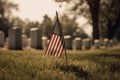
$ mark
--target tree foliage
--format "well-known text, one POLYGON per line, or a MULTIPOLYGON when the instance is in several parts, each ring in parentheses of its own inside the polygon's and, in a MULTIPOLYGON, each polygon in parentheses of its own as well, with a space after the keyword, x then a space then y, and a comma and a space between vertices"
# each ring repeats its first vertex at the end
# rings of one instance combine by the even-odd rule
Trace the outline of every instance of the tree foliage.
MULTIPOLYGON (((99 39, 100 35, 99 37, 99 28, 98 24, 99 16, 99 10, 100 0, 68 0, 70 1, 66 0, 63 0, 61 1, 66 1, 69 3, 73 3, 73 7, 72 5, 70 12, 71 10, 76 13, 73 14, 77 15, 76 14, 85 16, 86 17, 90 18, 90 21, 92 21, 93 29, 93 41, 95 39, 99 39), (89 11, 90 14, 88 14, 89 11), (91 14, 91 18, 90 16, 91 14)), ((57 0, 57 2, 62 2, 60 1, 62 0, 57 0)))
POLYGON ((0 0, 0 30, 4 31, 6 36, 8 35, 8 30, 12 25, 10 22, 9 18, 11 14, 13 9, 18 10, 17 4, 15 4, 7 0, 0 0))
MULTIPOLYGON (((76 24, 76 19, 75 18, 71 19, 67 17, 69 16, 66 15, 64 15, 60 17, 60 22, 62 29, 64 35, 71 35, 73 38, 77 36, 80 37, 85 38, 83 37, 88 37, 86 33, 80 28, 79 28, 77 22, 76 24), (79 32, 77 35, 75 34, 77 29, 78 29, 78 28, 83 32, 79 32)), ((54 28, 54 24, 56 20, 56 17, 52 20, 49 16, 45 15, 44 18, 43 22, 41 23, 41 27, 40 27, 42 30, 42 34, 45 36, 50 37, 50 36, 53 32, 54 28)))
POLYGON ((108 18, 108 26, 107 24, 108 30, 108 37, 109 39, 113 39, 114 35, 115 37, 115 33, 116 33, 118 28, 120 24, 120 8, 119 4, 120 6, 120 1, 118 0, 113 1, 113 0, 112 1, 111 6, 110 4, 111 9, 109 13, 112 13, 108 16, 107 20, 108 18))
POLYGON ((64 36, 65 35, 70 35, 73 37, 71 38, 78 37, 84 38, 89 37, 87 35, 82 28, 80 28, 76 22, 76 18, 69 19, 67 15, 65 15, 61 17, 62 24, 61 22, 62 26, 64 36))
POLYGON ((46 15, 42 18, 44 18, 43 21, 41 25, 42 33, 44 36, 50 37, 50 36, 53 32, 53 22, 49 16, 47 15, 46 15))
POLYGON ((29 38, 30 36, 30 29, 33 28, 39 28, 40 27, 40 23, 37 21, 29 21, 28 19, 28 21, 24 23, 22 27, 23 33, 27 35, 29 38))
POLYGON ((104 37, 109 37, 107 38, 112 39, 115 37, 115 33, 117 35, 118 34, 119 30, 118 29, 120 28, 118 28, 120 24, 120 8, 119 4, 120 6, 120 1, 118 0, 111 0, 107 1, 105 0, 101 0, 101 4, 100 15, 100 22, 101 26, 100 24, 101 28, 101 31, 104 31, 104 33, 102 33, 107 35, 104 37), (117 34, 116 33, 117 31, 117 34))
MULTIPOLYGON (((18 10, 18 5, 13 3, 14 2, 11 2, 7 0, 0 0, 0 30, 4 31, 6 34, 7 37, 8 35, 8 29, 11 27, 18 26, 16 27, 21 27, 23 29, 23 33, 27 34, 29 38, 29 33, 31 28, 37 27, 41 29, 42 31, 42 35, 49 37, 50 37, 50 36, 53 32, 53 27, 56 19, 52 20, 49 16, 46 15, 42 18, 44 18, 42 22, 43 23, 40 23, 36 21, 22 20, 18 17, 14 17, 16 18, 12 17, 11 19, 12 11, 13 10, 18 10)), ((69 17, 65 15, 61 17, 60 18, 61 22, 62 20, 61 24, 63 29, 63 34, 66 35, 71 35, 72 37, 77 36, 80 36, 84 34, 86 35, 82 29, 80 28, 79 28, 81 31, 79 34, 78 32, 76 36, 76 31, 78 30, 78 24, 76 22, 76 18, 71 19, 67 18, 69 17)))
POLYGON ((66 2, 70 5, 72 5, 72 7, 68 7, 71 9, 68 9, 68 11, 76 15, 76 14, 78 15, 82 15, 90 19, 90 23, 92 20, 93 30, 93 39, 99 39, 101 35, 101 37, 108 37, 108 39, 113 39, 115 35, 116 31, 118 34, 117 30, 120 24, 120 0, 54 0, 57 2, 61 2, 65 1, 66 2), (88 7, 87 6, 83 6, 87 3, 88 7), (90 16, 91 13, 91 18, 90 16), (100 36, 99 35, 100 33, 100 36))

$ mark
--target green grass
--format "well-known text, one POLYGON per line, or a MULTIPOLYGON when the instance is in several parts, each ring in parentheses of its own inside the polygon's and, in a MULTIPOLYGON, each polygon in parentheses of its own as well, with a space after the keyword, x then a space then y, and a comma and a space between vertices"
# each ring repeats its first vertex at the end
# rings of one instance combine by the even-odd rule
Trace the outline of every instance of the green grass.
POLYGON ((67 51, 68 60, 68 64, 66 66, 65 59, 65 55, 63 54, 61 58, 57 58, 53 56, 49 56, 44 54, 44 51, 36 50, 20 50, 22 51, 16 50, 0 50, 0 80, 119 80, 120 78, 120 47, 116 47, 114 48, 103 49, 97 50, 90 50, 84 51, 86 50, 78 51, 67 51))

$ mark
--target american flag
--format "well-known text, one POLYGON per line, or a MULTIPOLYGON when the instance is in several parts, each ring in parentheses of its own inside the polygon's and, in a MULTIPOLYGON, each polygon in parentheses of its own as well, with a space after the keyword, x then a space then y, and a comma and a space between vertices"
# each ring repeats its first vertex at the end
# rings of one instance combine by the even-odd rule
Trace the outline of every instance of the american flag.
POLYGON ((61 26, 59 21, 57 12, 56 11, 57 18, 56 23, 54 27, 54 31, 51 37, 46 50, 45 54, 50 55, 57 56, 55 57, 60 57, 62 54, 64 47, 64 39, 62 33, 61 26))

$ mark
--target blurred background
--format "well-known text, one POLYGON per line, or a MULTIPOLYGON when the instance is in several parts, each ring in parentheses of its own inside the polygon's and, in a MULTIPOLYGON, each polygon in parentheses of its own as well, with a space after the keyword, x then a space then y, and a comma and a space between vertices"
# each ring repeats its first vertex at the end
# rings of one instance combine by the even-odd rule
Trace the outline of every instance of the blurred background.
POLYGON ((120 23, 120 1, 118 0, 74 0, 0 0, 0 30, 1 30, 6 33, 5 34, 6 38, 8 35, 8 29, 16 26, 21 28, 22 29, 22 33, 26 34, 29 38, 29 33, 30 29, 36 27, 42 30, 42 35, 45 36, 49 37, 53 31, 53 27, 55 23, 56 17, 55 12, 58 11, 60 20, 62 26, 63 34, 66 35, 71 35, 73 39, 74 37, 89 38, 87 37, 94 39, 92 40, 99 39, 107 38, 110 39, 115 39, 120 40, 120 35, 119 37, 120 31, 120 27, 119 29, 120 23))

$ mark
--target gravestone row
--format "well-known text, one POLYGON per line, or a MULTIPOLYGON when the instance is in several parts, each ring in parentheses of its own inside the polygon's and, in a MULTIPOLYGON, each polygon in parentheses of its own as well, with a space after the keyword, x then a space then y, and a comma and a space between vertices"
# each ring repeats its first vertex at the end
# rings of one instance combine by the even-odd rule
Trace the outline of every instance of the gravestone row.
MULTIPOLYGON (((0 31, 0 47, 4 47, 4 42, 6 47, 7 46, 10 49, 15 49, 13 50, 21 49, 25 47, 30 46, 31 48, 40 49, 46 49, 48 42, 49 41, 47 37, 44 36, 42 37, 40 29, 36 28, 32 28, 30 31, 30 38, 29 38, 24 34, 22 34, 22 30, 21 29, 17 27, 12 27, 14 28, 9 29, 9 37, 6 38, 6 42, 5 44, 5 39, 4 41, 5 37, 4 32, 0 31)), ((70 35, 66 35, 65 37, 64 35, 65 45, 66 49, 73 50, 71 49, 76 50, 87 49, 91 49, 92 45, 92 40, 88 38, 86 39, 81 39, 80 37, 76 37, 73 41, 72 38, 70 35)), ((103 45, 106 47, 110 46, 112 47, 114 42, 113 41, 113 40, 104 39, 103 41, 103 45)), ((99 49, 101 45, 99 40, 94 40, 94 47, 95 49, 99 49)))

